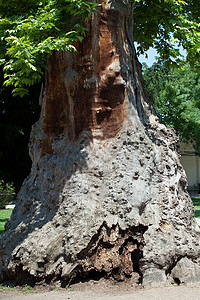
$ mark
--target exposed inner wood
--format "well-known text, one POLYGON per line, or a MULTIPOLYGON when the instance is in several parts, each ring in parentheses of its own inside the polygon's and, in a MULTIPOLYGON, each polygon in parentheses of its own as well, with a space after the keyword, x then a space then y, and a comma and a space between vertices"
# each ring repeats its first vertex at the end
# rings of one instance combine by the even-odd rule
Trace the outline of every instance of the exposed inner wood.
POLYGON ((120 57, 122 53, 124 45, 124 36, 123 32, 124 28, 123 21, 120 17, 120 13, 112 10, 107 10, 105 5, 102 5, 101 10, 97 19, 98 24, 92 24, 93 20, 90 20, 89 29, 83 42, 76 45, 77 51, 71 57, 69 53, 60 52, 55 53, 48 59, 48 68, 46 73, 45 94, 43 101, 45 101, 45 107, 43 111, 43 130, 44 134, 43 141, 43 154, 47 153, 51 153, 51 137, 64 133, 68 135, 71 139, 78 138, 79 134, 84 130, 91 131, 94 138, 104 139, 114 137, 122 127, 127 115, 126 86, 126 81, 123 77, 120 57), (99 31, 94 33, 95 29, 99 31))

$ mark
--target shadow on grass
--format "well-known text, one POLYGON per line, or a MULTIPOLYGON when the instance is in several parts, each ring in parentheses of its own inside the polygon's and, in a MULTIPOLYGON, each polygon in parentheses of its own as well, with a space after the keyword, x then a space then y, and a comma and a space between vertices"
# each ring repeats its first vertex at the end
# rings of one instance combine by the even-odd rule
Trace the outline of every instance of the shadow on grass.
POLYGON ((0 218, 0 222, 2 222, 6 223, 10 218, 0 218))
POLYGON ((195 206, 200 206, 200 197, 195 197, 197 198, 192 198, 193 204, 195 206))
POLYGON ((200 210, 195 210, 195 216, 196 218, 200 217, 200 210))

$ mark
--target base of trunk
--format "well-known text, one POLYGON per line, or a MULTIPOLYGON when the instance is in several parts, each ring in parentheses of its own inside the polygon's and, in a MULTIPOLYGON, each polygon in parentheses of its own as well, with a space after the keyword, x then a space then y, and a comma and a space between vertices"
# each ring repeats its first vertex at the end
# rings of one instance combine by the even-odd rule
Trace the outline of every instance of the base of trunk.
MULTIPOLYGON (((136 283, 151 284, 165 284, 170 281, 181 282, 192 282, 200 280, 199 272, 199 238, 200 232, 194 218, 192 202, 186 190, 185 176, 174 148, 174 136, 172 131, 157 123, 154 137, 159 134, 161 143, 157 144, 152 142, 153 129, 152 125, 147 136, 144 128, 139 131, 130 125, 118 134, 118 138, 106 141, 92 140, 90 133, 84 132, 77 141, 67 140, 62 136, 52 142, 54 153, 43 156, 39 162, 39 172, 37 167, 33 166, 31 176, 25 181, 18 197, 17 203, 10 220, 6 226, 6 232, 1 235, 1 280, 11 279, 20 281, 39 282, 52 282, 58 280, 69 282, 87 277, 112 277, 119 281, 133 276, 136 283), (185 268, 189 270, 186 275, 185 268)), ((37 131, 39 127, 35 125, 34 137, 39 136, 37 131)))

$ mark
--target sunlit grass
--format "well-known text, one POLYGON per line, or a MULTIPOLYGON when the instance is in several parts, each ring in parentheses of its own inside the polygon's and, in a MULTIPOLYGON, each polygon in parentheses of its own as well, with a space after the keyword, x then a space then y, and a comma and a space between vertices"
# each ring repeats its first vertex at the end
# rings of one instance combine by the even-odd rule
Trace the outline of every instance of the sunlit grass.
POLYGON ((200 197, 192 197, 193 202, 194 206, 195 217, 198 218, 200 218, 200 197))
POLYGON ((0 209, 0 232, 1 234, 4 230, 5 223, 9 220, 12 212, 12 209, 0 209))

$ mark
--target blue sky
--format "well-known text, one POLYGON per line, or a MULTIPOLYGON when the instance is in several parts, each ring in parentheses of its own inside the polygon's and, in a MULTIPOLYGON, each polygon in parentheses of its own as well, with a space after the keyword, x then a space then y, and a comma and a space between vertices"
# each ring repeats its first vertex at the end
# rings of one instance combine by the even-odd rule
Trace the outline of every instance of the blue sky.
POLYGON ((139 59, 140 63, 145 62, 149 67, 153 65, 152 64, 156 61, 155 56, 157 56, 157 53, 155 49, 151 48, 147 51, 148 58, 147 59, 144 55, 140 55, 138 59, 139 59))
MULTIPOLYGON (((151 48, 147 51, 148 57, 147 59, 144 55, 140 55, 138 58, 141 63, 144 62, 150 67, 156 60, 155 57, 158 56, 156 50, 152 48, 151 48)), ((180 47, 179 50, 180 48, 180 53, 184 55, 185 57, 186 55, 186 51, 182 49, 184 48, 180 47)))

